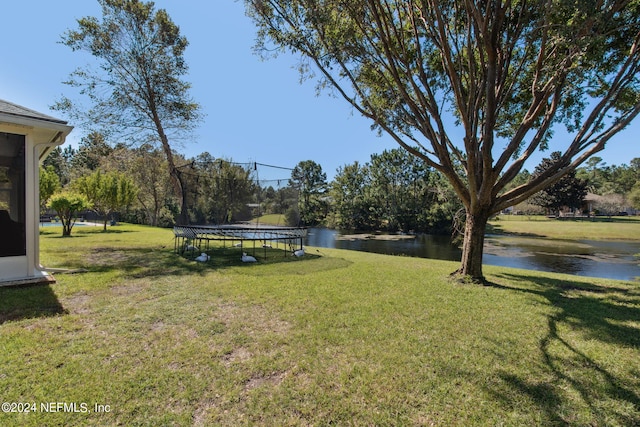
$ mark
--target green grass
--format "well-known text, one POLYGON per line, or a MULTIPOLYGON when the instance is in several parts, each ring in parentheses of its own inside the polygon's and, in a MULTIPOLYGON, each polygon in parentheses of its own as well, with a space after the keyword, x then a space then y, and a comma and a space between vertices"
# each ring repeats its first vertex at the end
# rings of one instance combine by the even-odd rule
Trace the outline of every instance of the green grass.
POLYGON ((284 214, 267 214, 259 217, 253 220, 261 224, 270 225, 277 225, 282 226, 286 225, 286 220, 284 214))
POLYGON ((257 264, 241 264, 237 249, 215 249, 210 264, 201 264, 173 254, 172 231, 123 224, 104 234, 90 227, 74 229, 74 237, 62 239, 48 229, 41 239, 43 264, 53 267, 66 267, 81 272, 57 275, 57 285, 0 290, 0 394, 5 402, 84 402, 91 411, 95 404, 109 405, 109 413, 40 413, 0 413, 1 426, 110 425, 388 425, 627 426, 640 424, 640 289, 637 283, 584 278, 486 266, 490 286, 464 285, 448 279, 456 263, 346 251, 310 248, 305 258, 281 257, 276 248, 257 264))
POLYGON ((640 217, 617 217, 609 218, 605 217, 566 219, 551 219, 539 216, 500 215, 497 219, 490 221, 488 231, 495 233, 512 234, 559 239, 588 240, 640 240, 640 217))

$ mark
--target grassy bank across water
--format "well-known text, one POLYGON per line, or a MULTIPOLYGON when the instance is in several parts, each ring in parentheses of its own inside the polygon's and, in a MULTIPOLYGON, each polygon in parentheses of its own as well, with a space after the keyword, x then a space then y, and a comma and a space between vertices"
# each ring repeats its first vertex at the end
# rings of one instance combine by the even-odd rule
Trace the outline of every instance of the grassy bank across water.
POLYGON ((485 267, 490 286, 464 285, 448 279, 457 263, 309 247, 305 258, 284 257, 275 252, 253 264, 243 264, 232 248, 212 251, 218 259, 204 265, 173 254, 172 231, 123 224, 104 234, 96 229, 77 229, 69 239, 45 229, 41 238, 43 264, 85 272, 57 275, 58 283, 49 287, 0 289, 0 392, 4 402, 37 403, 37 411, 30 413, 0 413, 1 426, 80 425, 427 425, 458 426, 485 425, 591 425, 624 426, 640 424, 640 295, 638 284, 510 269, 485 267), (42 412, 41 402, 85 403, 89 412, 42 412))
POLYGON ((510 234, 555 239, 580 240, 635 240, 640 241, 640 217, 617 217, 571 218, 557 219, 540 216, 500 215, 489 222, 488 233, 510 234))
POLYGON ((264 225, 281 226, 287 226, 285 215, 283 214, 266 214, 254 219, 252 222, 257 223, 264 225))

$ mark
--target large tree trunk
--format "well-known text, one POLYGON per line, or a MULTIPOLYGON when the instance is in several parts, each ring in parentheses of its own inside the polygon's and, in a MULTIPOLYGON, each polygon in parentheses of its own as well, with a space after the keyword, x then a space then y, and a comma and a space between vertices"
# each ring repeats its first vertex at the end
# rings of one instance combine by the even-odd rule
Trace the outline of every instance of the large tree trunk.
POLYGON ((165 154, 168 165, 170 177, 173 183, 176 193, 180 198, 180 213, 176 223, 179 225, 189 225, 188 206, 186 195, 187 191, 181 172, 176 166, 174 160, 173 153, 163 126, 156 110, 153 110, 153 118, 163 150, 165 154))
POLYGON ((490 214, 487 210, 482 210, 478 212, 466 212, 466 216, 462 257, 460 269, 456 271, 456 274, 462 277, 469 278, 475 282, 484 282, 482 266, 483 249, 486 227, 490 214))
POLYGON ((180 212, 178 220, 178 225, 188 225, 190 221, 189 220, 188 208, 187 191, 186 185, 183 179, 182 173, 174 165, 172 169, 174 174, 174 178, 177 192, 180 197, 180 206, 181 204, 180 212))

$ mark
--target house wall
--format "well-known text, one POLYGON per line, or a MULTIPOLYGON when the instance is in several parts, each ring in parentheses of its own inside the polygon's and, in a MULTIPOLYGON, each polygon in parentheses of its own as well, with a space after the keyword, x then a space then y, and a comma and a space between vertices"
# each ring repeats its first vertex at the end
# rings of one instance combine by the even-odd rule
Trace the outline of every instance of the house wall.
POLYGON ((0 121, 0 132, 20 135, 24 135, 25 141, 25 222, 26 254, 22 256, 16 256, 0 257, 0 283, 10 281, 46 278, 47 274, 41 270, 39 263, 39 161, 43 150, 49 147, 61 144, 64 140, 64 136, 60 139, 60 130, 55 128, 55 124, 50 128, 40 127, 33 125, 9 123, 0 121))

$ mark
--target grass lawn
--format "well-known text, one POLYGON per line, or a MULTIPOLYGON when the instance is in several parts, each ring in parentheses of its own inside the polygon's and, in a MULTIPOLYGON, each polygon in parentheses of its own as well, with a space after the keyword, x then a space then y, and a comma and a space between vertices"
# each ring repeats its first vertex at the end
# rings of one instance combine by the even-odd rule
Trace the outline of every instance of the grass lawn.
POLYGON ((214 249, 211 263, 201 264, 173 254, 172 231, 122 224, 105 233, 94 227, 74 228, 72 238, 61 238, 54 227, 41 234, 42 262, 48 266, 74 269, 76 274, 57 274, 57 285, 0 290, 0 392, 3 402, 36 403, 35 413, 0 413, 1 426, 138 425, 250 425, 279 426, 292 425, 583 426, 640 426, 640 288, 637 283, 584 278, 486 266, 490 286, 466 285, 448 280, 457 263, 338 250, 308 248, 305 258, 284 257, 275 248, 256 264, 241 264, 239 248, 214 249), (42 412, 49 402, 74 403, 78 412, 42 412))
POLYGON ((550 238, 555 239, 590 240, 640 240, 640 217, 617 217, 609 218, 605 217, 566 219, 552 219, 545 217, 537 216, 501 215, 497 218, 489 222, 489 232, 550 238))
POLYGON ((286 220, 284 214, 268 214, 258 217, 252 221, 265 225, 286 226, 286 220))

